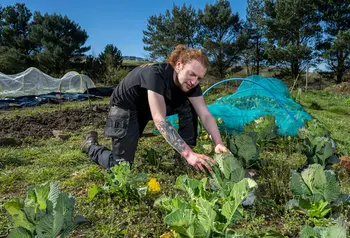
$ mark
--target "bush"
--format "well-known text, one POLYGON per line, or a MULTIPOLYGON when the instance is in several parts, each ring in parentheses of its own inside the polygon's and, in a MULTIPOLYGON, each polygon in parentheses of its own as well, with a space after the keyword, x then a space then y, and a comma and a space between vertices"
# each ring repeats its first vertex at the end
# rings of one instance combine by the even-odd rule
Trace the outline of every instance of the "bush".
POLYGON ((103 76, 103 83, 107 86, 114 86, 118 85, 121 80, 129 73, 129 71, 125 69, 121 69, 111 68, 106 70, 103 76))

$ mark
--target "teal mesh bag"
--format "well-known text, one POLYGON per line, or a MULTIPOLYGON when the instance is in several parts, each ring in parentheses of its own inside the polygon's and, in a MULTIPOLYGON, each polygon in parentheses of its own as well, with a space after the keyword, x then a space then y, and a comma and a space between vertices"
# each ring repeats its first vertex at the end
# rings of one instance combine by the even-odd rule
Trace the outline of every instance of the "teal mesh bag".
MULTIPOLYGON (((246 124, 265 115, 270 115, 275 117, 277 128, 278 126, 278 134, 282 136, 294 136, 298 134, 298 129, 304 126, 304 120, 312 120, 311 116, 305 111, 303 107, 291 98, 287 87, 282 81, 274 78, 265 78, 261 76, 254 75, 245 79, 239 78, 233 78, 224 80, 217 83, 208 88, 203 94, 204 95, 210 91, 211 89, 219 84, 237 80, 243 81, 237 90, 234 94, 225 96, 217 99, 214 103, 207 105, 209 110, 214 117, 223 121, 223 124, 218 125, 221 132, 230 133, 243 131, 246 124)), ((174 127, 178 128, 178 118, 176 114, 167 118, 174 127)))

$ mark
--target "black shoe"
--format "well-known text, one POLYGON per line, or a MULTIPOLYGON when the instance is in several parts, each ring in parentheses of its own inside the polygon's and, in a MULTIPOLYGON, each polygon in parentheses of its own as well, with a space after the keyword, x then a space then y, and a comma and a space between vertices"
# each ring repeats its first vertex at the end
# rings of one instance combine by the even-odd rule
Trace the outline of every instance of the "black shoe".
POLYGON ((83 152, 87 153, 90 146, 93 145, 98 145, 98 133, 95 131, 90 131, 86 136, 84 141, 82 143, 80 147, 80 148, 83 152))

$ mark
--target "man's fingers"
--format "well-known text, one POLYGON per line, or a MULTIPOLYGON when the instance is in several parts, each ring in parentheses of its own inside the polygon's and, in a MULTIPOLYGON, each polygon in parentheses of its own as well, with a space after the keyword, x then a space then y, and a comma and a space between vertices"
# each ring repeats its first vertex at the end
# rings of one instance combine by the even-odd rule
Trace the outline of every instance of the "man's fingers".
POLYGON ((197 163, 199 164, 197 164, 193 167, 199 171, 204 172, 202 173, 206 173, 206 172, 201 165, 202 164, 197 163))
POLYGON ((203 168, 207 169, 208 172, 211 172, 212 170, 211 166, 204 160, 203 160, 202 164, 203 168))
POLYGON ((206 160, 207 160, 214 164, 217 164, 217 162, 213 159, 207 156, 204 156, 203 159, 206 160))
POLYGON ((203 173, 207 175, 210 173, 211 169, 210 170, 203 164, 201 164, 198 166, 203 173))

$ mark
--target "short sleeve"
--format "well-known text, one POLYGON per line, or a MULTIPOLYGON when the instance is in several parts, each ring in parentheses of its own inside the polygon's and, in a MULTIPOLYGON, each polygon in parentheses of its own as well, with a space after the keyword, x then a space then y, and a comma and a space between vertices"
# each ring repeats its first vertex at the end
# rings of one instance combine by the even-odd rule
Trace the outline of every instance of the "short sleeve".
POLYGON ((156 67, 148 66, 148 67, 141 71, 141 79, 140 84, 141 82, 141 87, 155 92, 159 94, 164 95, 166 86, 164 81, 163 74, 159 69, 160 68, 156 67))

